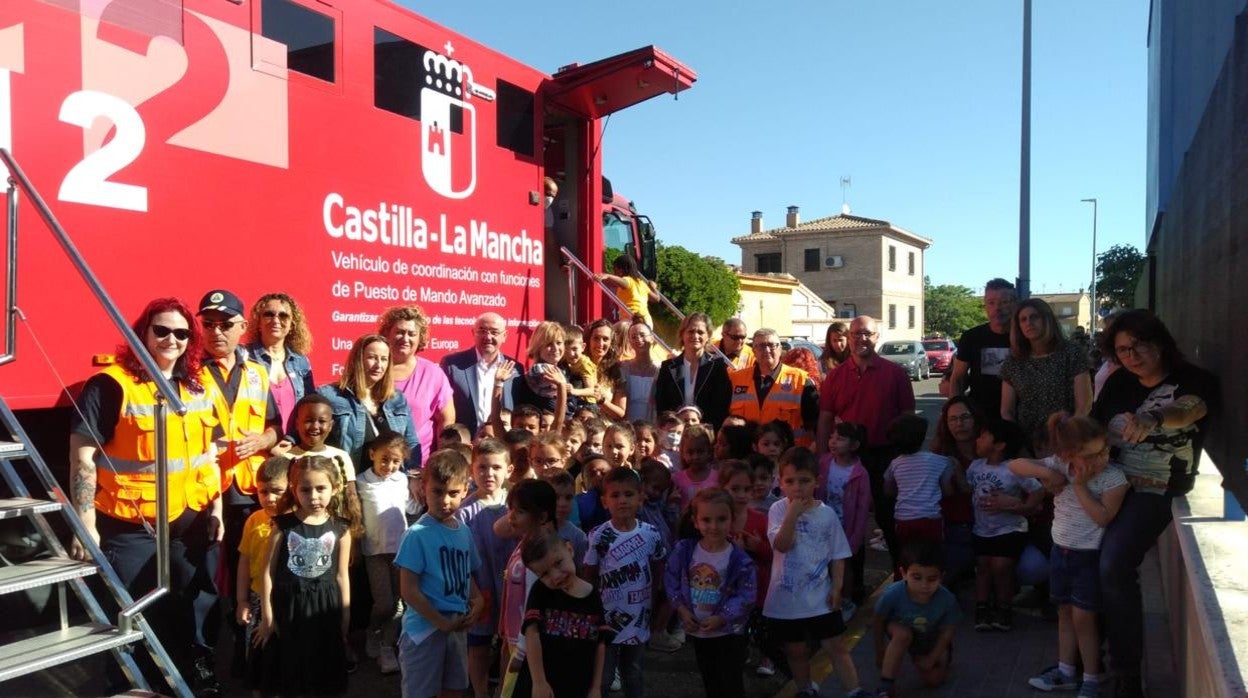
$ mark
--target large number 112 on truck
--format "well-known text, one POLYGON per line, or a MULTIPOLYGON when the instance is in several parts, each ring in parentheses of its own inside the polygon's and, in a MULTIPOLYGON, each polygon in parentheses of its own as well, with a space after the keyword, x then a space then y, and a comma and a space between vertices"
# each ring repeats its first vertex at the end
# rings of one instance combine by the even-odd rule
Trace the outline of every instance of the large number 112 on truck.
MULTIPOLYGON (((385 0, 4 0, 0 5, 0 147, 8 148, 128 319, 152 298, 173 295, 194 301, 209 288, 229 288, 246 301, 279 289, 302 303, 317 343, 311 358, 320 381, 333 379, 352 339, 374 328, 378 313, 392 304, 419 303, 432 321, 431 357, 467 346, 474 316, 491 309, 507 318, 518 352, 531 326, 548 317, 582 322, 602 314, 602 296, 584 277, 575 277, 576 316, 569 318, 569 281, 557 246, 565 245, 598 272, 605 248, 626 249, 653 270, 653 231, 601 176, 601 118, 646 99, 690 88, 697 77, 691 70, 653 46, 546 75, 385 0), (542 181, 548 175, 560 185, 549 215, 542 181)), ((119 338, 26 198, 19 205, 18 305, 27 328, 16 337, 27 368, 0 372, 0 392, 18 410, 63 405, 62 382, 73 385, 106 363, 119 338), (45 350, 60 376, 33 364, 39 347, 45 350)))

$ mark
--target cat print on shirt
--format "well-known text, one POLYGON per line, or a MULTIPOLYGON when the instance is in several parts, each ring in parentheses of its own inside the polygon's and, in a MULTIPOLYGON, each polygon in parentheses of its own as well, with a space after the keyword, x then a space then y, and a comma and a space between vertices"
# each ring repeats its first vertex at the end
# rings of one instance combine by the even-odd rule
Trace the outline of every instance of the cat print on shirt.
POLYGON ((297 576, 304 578, 318 578, 331 569, 332 565, 332 557, 336 542, 336 538, 333 532, 326 532, 318 538, 306 538, 291 530, 288 536, 287 544, 289 555, 287 562, 288 569, 297 576))

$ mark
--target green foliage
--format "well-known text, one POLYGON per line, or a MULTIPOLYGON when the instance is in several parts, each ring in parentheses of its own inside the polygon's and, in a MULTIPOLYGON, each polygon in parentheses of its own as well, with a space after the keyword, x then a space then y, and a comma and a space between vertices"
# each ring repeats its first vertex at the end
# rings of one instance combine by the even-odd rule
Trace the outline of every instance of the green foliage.
MULTIPOLYGON (((716 326, 737 313, 740 300, 739 282, 736 276, 721 259, 713 257, 704 257, 679 246, 667 246, 658 242, 657 247, 658 272, 657 281, 659 288, 683 313, 704 312, 710 315, 716 326)), ((657 322, 675 320, 665 308, 655 308, 657 322)))
POLYGON ((1097 276, 1097 293, 1100 308, 1109 309, 1134 307, 1135 290, 1146 264, 1146 256, 1133 246, 1128 244, 1120 244, 1112 247, 1099 255, 1095 271, 1097 276))
POLYGON ((985 319, 982 298, 971 288, 959 285, 931 285, 930 277, 924 277, 925 294, 924 312, 925 316, 925 334, 938 333, 956 340, 965 330, 983 323, 985 319))

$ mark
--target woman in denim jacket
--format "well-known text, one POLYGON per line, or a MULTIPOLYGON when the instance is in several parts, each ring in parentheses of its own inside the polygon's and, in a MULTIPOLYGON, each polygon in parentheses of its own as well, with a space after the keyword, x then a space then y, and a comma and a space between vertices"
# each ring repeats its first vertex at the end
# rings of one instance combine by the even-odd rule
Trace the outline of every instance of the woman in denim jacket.
POLYGON ((412 452, 405 466, 409 472, 419 468, 422 462, 421 450, 406 398, 395 390, 389 363, 390 346, 382 335, 368 334, 356 340, 349 355, 341 379, 335 384, 324 385, 316 390, 330 401, 333 413, 333 430, 327 443, 349 452, 357 472, 366 470, 371 466, 363 447, 381 433, 388 430, 403 435, 412 452))
POLYGON ((262 296, 251 308, 245 346, 249 358, 265 366, 268 372, 271 393, 278 408, 283 426, 293 434, 292 416, 295 404, 305 395, 315 390, 311 366, 307 356, 311 349, 312 339, 304 314, 294 299, 284 293, 270 293, 262 296))

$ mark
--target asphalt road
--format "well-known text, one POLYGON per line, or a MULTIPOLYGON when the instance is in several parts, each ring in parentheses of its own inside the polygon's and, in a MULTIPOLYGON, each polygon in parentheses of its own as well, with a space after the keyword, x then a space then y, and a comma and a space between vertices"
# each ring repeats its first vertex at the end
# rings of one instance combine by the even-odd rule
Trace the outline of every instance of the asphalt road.
MULTIPOLYGON (((0 694, 16 696, 80 696, 103 695, 101 659, 89 658, 4 684, 0 694)), ((686 646, 673 653, 648 652, 645 661, 645 694, 650 698, 690 698, 704 694, 691 646, 686 646)), ((382 676, 373 662, 362 656, 362 638, 358 638, 361 648, 359 670, 350 677, 348 696, 393 696, 399 693, 399 675, 382 676)), ((929 436, 943 401, 938 392, 939 377, 913 384, 916 396, 916 411, 929 420, 929 436)), ((747 695, 761 697, 772 696, 784 689, 787 680, 781 676, 765 678, 754 675, 755 658, 751 657, 745 669, 747 695)), ((249 696, 241 682, 229 680, 230 633, 225 632, 217 650, 218 674, 228 688, 227 696, 249 696)), ((884 553, 868 551, 866 580, 868 589, 876 588, 889 574, 889 564, 884 553)), ((857 636, 867 613, 860 609, 855 623, 851 623, 851 638, 857 636)))

